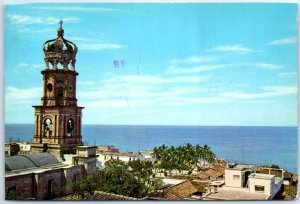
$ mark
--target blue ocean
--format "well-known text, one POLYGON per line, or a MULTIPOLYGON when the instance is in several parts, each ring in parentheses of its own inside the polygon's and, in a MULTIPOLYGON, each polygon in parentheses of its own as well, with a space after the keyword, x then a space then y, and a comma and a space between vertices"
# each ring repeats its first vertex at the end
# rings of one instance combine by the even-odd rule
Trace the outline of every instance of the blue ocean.
MULTIPOLYGON (((211 147, 212 151, 219 157, 231 162, 241 162, 251 164, 267 165, 276 164, 294 173, 298 173, 298 132, 297 127, 231 127, 227 126, 223 127, 213 126, 149 126, 107 125, 83 125, 82 134, 85 145, 114 145, 122 151, 131 151, 136 152, 140 150, 150 150, 157 146, 164 144, 168 146, 172 145, 176 146, 190 143, 194 145, 198 144, 202 146, 206 144, 211 147)), ((34 125, 12 124, 5 124, 5 141, 14 140, 18 140, 32 142, 34 125)))

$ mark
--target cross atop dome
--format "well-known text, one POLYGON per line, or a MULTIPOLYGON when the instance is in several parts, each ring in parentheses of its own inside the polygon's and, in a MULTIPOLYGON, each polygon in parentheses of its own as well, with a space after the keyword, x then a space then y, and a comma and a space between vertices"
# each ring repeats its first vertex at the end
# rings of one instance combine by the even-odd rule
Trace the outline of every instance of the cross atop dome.
POLYGON ((63 23, 62 18, 59 22, 60 26, 60 29, 62 29, 62 25, 63 23))

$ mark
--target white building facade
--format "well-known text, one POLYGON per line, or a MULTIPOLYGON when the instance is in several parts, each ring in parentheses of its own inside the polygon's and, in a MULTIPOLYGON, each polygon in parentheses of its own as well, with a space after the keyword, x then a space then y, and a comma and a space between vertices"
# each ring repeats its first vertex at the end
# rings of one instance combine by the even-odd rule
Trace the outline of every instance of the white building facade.
POLYGON ((137 160, 138 159, 143 160, 143 158, 140 154, 131 152, 103 152, 99 154, 98 154, 96 166, 97 166, 97 168, 101 169, 105 167, 105 163, 110 160, 113 159, 122 161, 126 163, 133 160, 137 160))

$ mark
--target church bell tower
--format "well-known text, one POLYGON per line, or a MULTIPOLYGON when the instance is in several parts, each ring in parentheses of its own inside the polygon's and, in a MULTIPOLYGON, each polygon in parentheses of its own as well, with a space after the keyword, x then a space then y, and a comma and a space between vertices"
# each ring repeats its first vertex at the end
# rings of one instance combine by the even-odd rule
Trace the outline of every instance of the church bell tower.
POLYGON ((75 69, 77 46, 64 38, 64 31, 62 28, 62 21, 60 21, 60 26, 57 32, 57 38, 45 42, 43 46, 45 67, 41 72, 43 76, 43 95, 41 99, 41 105, 33 106, 35 110, 35 121, 34 138, 32 146, 32 153, 48 152, 59 158, 63 159, 63 154, 72 154, 76 153, 76 147, 82 145, 81 125, 82 113, 83 107, 77 106, 76 91, 76 78, 78 74, 75 69))

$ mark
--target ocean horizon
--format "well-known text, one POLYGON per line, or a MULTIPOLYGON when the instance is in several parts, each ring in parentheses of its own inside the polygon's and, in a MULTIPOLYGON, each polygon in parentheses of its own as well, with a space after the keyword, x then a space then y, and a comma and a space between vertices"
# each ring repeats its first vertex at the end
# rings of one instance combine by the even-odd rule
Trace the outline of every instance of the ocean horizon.
MULTIPOLYGON (((201 126, 157 125, 101 125, 87 124, 82 126, 82 139, 85 145, 113 145, 123 151, 137 152, 141 150, 151 150, 156 146, 164 144, 168 146, 172 145, 177 146, 189 143, 194 145, 198 144, 201 146, 207 144, 216 155, 218 157, 224 159, 229 162, 254 164, 261 165, 269 165, 276 164, 285 169, 294 173, 298 173, 298 132, 297 127, 261 126, 201 126)), ((32 142, 34 128, 34 124, 5 124, 5 142, 12 140, 17 140, 21 141, 32 142)))

